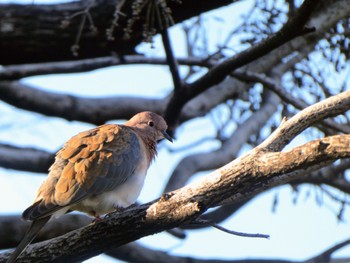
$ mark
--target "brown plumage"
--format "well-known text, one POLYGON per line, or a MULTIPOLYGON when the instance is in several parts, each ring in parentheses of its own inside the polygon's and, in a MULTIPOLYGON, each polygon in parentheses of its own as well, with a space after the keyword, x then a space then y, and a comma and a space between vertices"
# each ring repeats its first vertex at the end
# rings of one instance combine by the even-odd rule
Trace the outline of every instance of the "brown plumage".
POLYGON ((50 168, 48 177, 40 187, 33 205, 26 209, 22 215, 25 220, 34 221, 23 239, 11 256, 8 262, 14 262, 19 255, 34 238, 38 232, 52 216, 56 217, 65 213, 69 210, 78 210, 89 214, 98 218, 101 215, 113 211, 119 207, 127 207, 135 202, 141 190, 148 167, 156 155, 156 149, 157 141, 165 138, 172 141, 171 137, 166 133, 167 125, 162 117, 152 112, 143 112, 136 115, 123 125, 107 124, 78 134, 66 142, 62 148, 57 152, 54 164, 50 168))

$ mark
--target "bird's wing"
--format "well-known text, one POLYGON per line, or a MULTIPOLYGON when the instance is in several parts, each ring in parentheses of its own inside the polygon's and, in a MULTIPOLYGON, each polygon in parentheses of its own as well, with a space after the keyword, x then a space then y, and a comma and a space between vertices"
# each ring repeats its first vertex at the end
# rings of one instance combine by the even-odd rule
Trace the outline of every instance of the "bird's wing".
POLYGON ((140 144, 136 135, 130 127, 107 124, 85 132, 80 133, 69 140, 57 154, 55 162, 50 169, 50 173, 48 178, 39 189, 36 202, 22 214, 25 219, 33 220, 50 215, 63 207, 72 205, 86 198, 100 194, 104 192, 109 191, 124 183, 133 173, 141 159, 140 144))

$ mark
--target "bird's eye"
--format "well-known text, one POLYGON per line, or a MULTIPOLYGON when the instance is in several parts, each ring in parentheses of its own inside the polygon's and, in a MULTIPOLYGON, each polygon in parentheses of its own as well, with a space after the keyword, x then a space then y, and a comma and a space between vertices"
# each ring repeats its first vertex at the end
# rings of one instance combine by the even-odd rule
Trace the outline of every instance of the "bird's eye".
POLYGON ((153 127, 154 125, 153 121, 149 121, 148 124, 150 127, 153 127))

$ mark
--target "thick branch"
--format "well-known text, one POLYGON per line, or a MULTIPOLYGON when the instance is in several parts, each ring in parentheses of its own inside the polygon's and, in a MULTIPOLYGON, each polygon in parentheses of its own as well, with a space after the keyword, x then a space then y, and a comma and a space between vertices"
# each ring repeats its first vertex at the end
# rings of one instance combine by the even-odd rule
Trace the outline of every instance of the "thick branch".
MULTIPOLYGON (((146 57, 142 55, 126 55, 122 56, 112 56, 89 59, 85 59, 74 61, 54 62, 38 63, 18 65, 11 65, 0 67, 0 80, 18 80, 18 79, 30 76, 53 74, 72 73, 85 72, 97 69, 111 66, 136 64, 159 65, 167 65, 167 59, 156 57, 146 57)), ((196 57, 189 57, 183 58, 181 57, 176 59, 180 65, 195 66, 208 67, 212 66, 210 62, 196 57)))
POLYGON ((0 144, 0 166, 5 168, 40 173, 47 173, 49 166, 53 163, 54 159, 54 154, 52 154, 43 150, 36 149, 32 148, 22 148, 4 144, 0 144))
MULTIPOLYGON (((70 60, 75 59, 71 51, 71 47, 74 43, 75 37, 78 33, 82 17, 78 15, 68 21, 71 23, 65 28, 61 28, 61 24, 65 18, 82 11, 92 2, 90 1, 72 1, 72 3, 48 5, 26 5, 0 4, 0 17, 2 18, 0 22, 0 55, 2 64, 18 64, 40 62, 70 60)), ((83 28, 79 46, 79 58, 92 58, 102 56, 108 56, 113 53, 122 54, 132 53, 135 46, 142 41, 142 27, 145 21, 142 19, 136 22, 129 39, 125 40, 123 37, 127 19, 132 17, 132 13, 131 6, 134 1, 125 1, 122 11, 127 16, 118 20, 119 26, 115 28, 114 41, 108 41, 105 32, 110 27, 118 0, 99 0, 93 2, 88 12, 91 16, 95 26, 96 32, 91 31, 87 26, 83 28)), ((194 0, 185 0, 180 4, 175 1, 170 1, 169 6, 171 9, 173 18, 176 23, 180 22, 209 10, 215 9, 232 3, 232 0, 212 1, 204 1, 199 4, 194 0)))
MULTIPOLYGON (((233 202, 237 202, 254 195, 273 186, 283 184, 297 178, 299 174, 294 172, 299 170, 303 171, 324 165, 336 160, 350 157, 350 135, 339 135, 313 141, 295 148, 287 152, 268 152, 266 147, 259 146, 254 149, 244 156, 237 159, 210 174, 201 180, 166 195, 154 202, 137 207, 132 207, 122 212, 110 214, 108 218, 102 221, 66 234, 55 239, 30 246, 22 255, 22 259, 39 258, 46 262, 82 260, 101 253, 113 247, 122 245, 140 238, 144 236, 180 226, 193 220, 210 208, 219 205, 222 201, 229 199, 233 202), (62 249, 68 245, 72 249, 68 250, 62 249)), ((303 110, 301 114, 312 114, 318 116, 313 118, 305 118, 303 123, 293 124, 297 126, 311 125, 315 119, 329 117, 322 112, 311 111, 313 107, 319 109, 320 104, 303 110)), ((328 105, 328 111, 331 116, 338 107, 343 108, 337 103, 330 104, 330 99, 335 102, 340 98, 346 99, 344 95, 350 96, 348 91, 326 100, 323 105, 328 105)), ((285 122, 288 128, 288 122, 293 123, 293 119, 285 122)))
POLYGON ((111 251, 108 251, 106 254, 116 258, 122 260, 129 262, 140 263, 161 263, 165 262, 170 263, 182 263, 186 262, 193 263, 269 263, 294 263, 291 261, 286 260, 268 259, 261 259, 239 260, 230 260, 208 259, 202 259, 172 255, 167 252, 163 251, 152 250, 135 243, 130 243, 120 247, 111 251))
MULTIPOLYGON (((85 215, 79 214, 68 214, 56 219, 50 220, 48 224, 39 233, 36 239, 35 238, 36 242, 50 239, 64 234, 68 232, 90 224, 93 219, 85 215)), ((30 222, 24 221, 20 216, 11 215, 7 216, 1 216, 0 219, 0 249, 12 248, 18 245, 18 244, 26 232, 29 226, 30 222)))
MULTIPOLYGON (((2 81, 0 84, 0 99, 16 107, 40 113, 49 116, 54 116, 64 118, 68 120, 77 120, 96 124, 100 124, 113 119, 128 119, 133 115, 141 111, 148 110, 162 114, 169 100, 169 96, 159 99, 153 99, 134 97, 126 97, 120 96, 94 99, 79 97, 71 95, 54 93, 40 90, 18 82, 10 82, 2 81)), ((231 83, 223 83, 214 90, 209 90, 186 105, 180 119, 181 122, 204 115, 219 103, 233 97, 238 97, 244 95, 244 87, 239 86, 232 90, 231 83), (213 92, 218 94, 213 98, 213 92)))
POLYGON ((40 113, 49 116, 59 116, 68 120, 76 120, 93 123, 98 125, 104 123, 109 120, 118 119, 127 119, 139 112, 149 110, 161 114, 165 103, 166 99, 151 99, 132 97, 113 97, 93 99, 55 93, 43 91, 38 89, 32 88, 18 82, 8 82, 4 81, 0 83, 0 99, 8 103, 20 108, 40 113))
POLYGON ((346 91, 336 96, 331 97, 313 105, 300 112, 294 116, 288 121, 283 122, 260 146, 271 150, 278 151, 282 149, 294 138, 308 127, 313 124, 322 120, 326 118, 336 116, 350 109, 350 91, 346 91))
MULTIPOLYGON (((184 262, 184 260, 189 260, 194 263, 213 263, 211 262, 227 263, 231 262, 236 263, 259 263, 263 262, 284 263, 296 263, 296 261, 269 259, 232 260, 200 259, 171 255, 164 251, 159 251, 147 248, 137 243, 130 243, 107 251, 106 254, 117 259, 129 262, 155 263, 159 262, 180 263, 184 262)), ((89 224, 91 222, 91 218, 83 215, 75 215, 66 215, 57 220, 50 221, 46 227, 41 231, 35 241, 40 241, 55 237, 89 224)), ((10 248, 16 246, 26 231, 29 223, 22 220, 17 216, 2 216, 0 219, 0 240, 3 240, 0 244, 0 249, 10 248)), ((336 251, 347 245, 349 241, 347 240, 336 245, 330 248, 318 255, 312 258, 313 260, 322 259, 322 262, 336 263, 338 259, 330 259, 330 257, 325 258, 323 255, 330 255, 336 251)), ((338 262, 346 262, 345 258, 338 262)), ((309 261, 308 260, 300 261, 300 263, 309 261)), ((2 262, 2 257, 0 254, 0 262, 2 262)))

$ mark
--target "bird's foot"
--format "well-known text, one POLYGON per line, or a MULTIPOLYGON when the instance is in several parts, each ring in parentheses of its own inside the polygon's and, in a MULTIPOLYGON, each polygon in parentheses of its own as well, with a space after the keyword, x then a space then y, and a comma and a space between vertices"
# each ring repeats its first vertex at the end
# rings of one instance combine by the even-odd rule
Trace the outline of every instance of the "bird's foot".
POLYGON ((115 205, 114 208, 115 211, 113 212, 121 212, 125 210, 125 207, 123 207, 115 205))
POLYGON ((114 206, 114 211, 110 212, 104 216, 105 219, 109 218, 113 213, 117 212, 121 212, 126 209, 123 207, 118 206, 114 206))
POLYGON ((96 211, 91 211, 91 214, 95 217, 92 222, 93 224, 103 220, 103 218, 101 218, 99 214, 98 215, 96 211))

